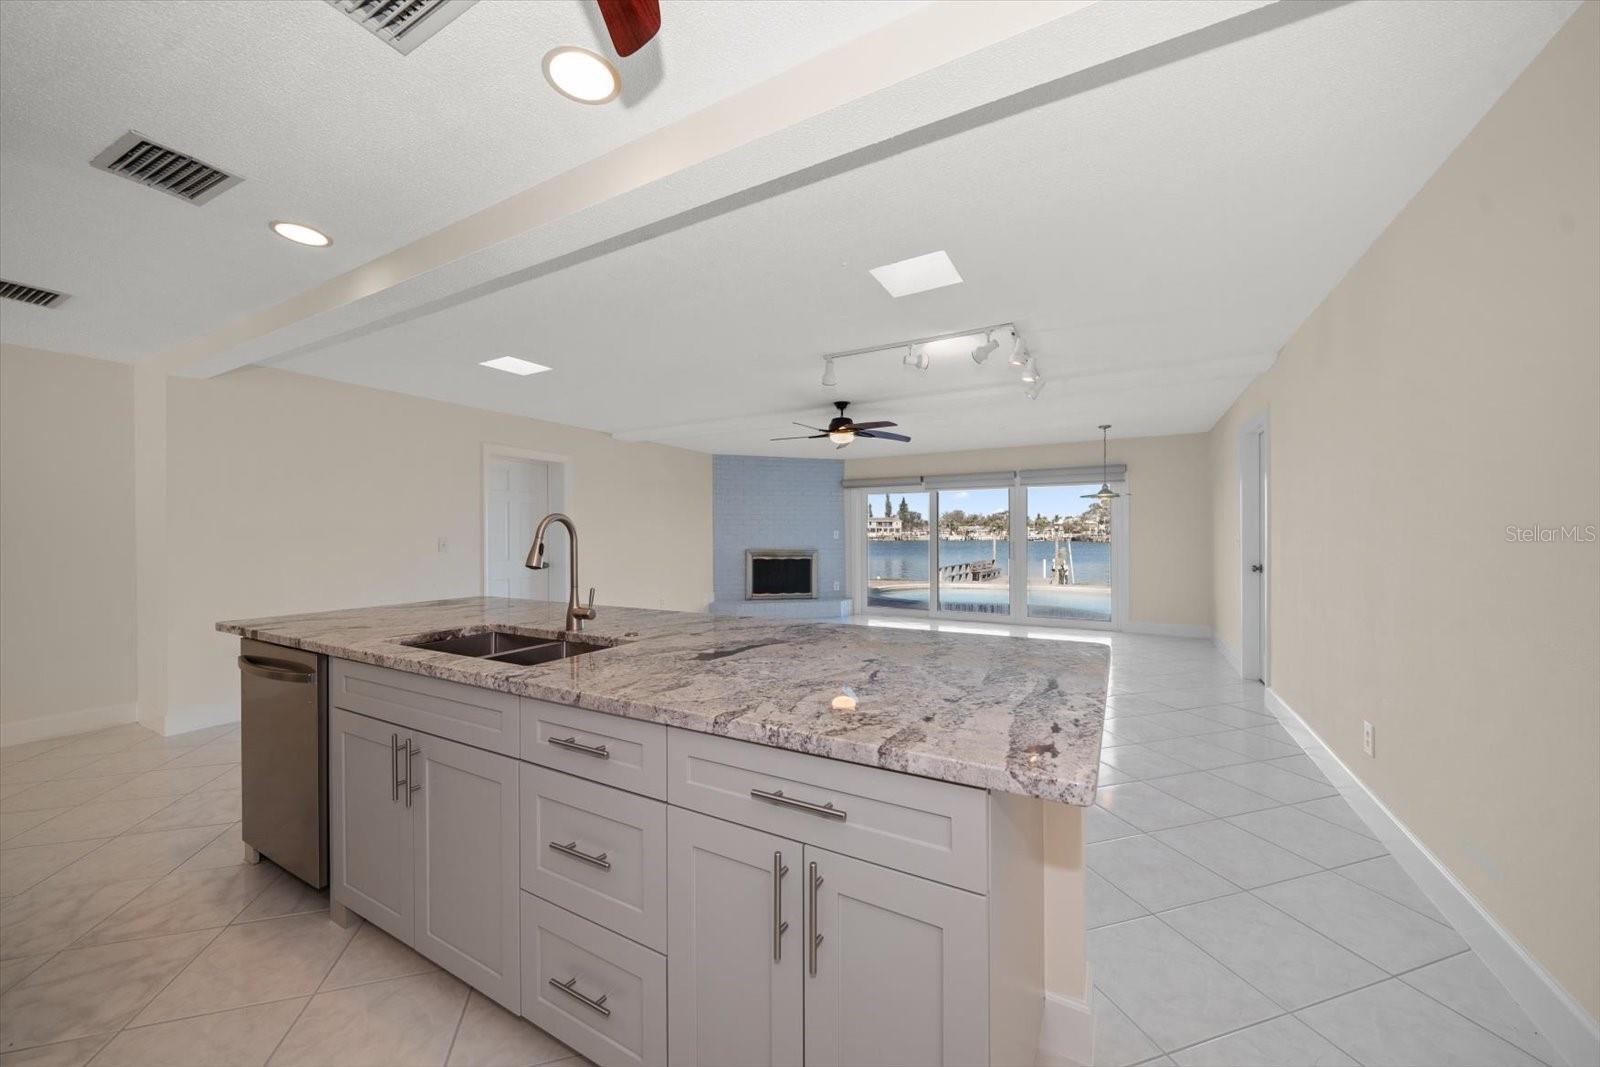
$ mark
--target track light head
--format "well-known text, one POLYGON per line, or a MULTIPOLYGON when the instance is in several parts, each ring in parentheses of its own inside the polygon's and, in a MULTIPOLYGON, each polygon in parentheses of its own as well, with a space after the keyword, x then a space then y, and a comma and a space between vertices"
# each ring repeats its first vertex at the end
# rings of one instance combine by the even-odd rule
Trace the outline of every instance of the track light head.
POLYGON ((925 371, 930 367, 930 359, 924 345, 918 344, 913 344, 908 346, 906 354, 903 358, 903 365, 925 371))
POLYGON ((1025 391, 1026 398, 1030 400, 1035 400, 1040 394, 1046 383, 1042 376, 1036 378, 1027 387, 1025 391))
POLYGON ((1013 345, 1008 360, 1008 365, 1015 367, 1022 367, 1027 363, 1029 358, 1026 345, 1020 333, 1013 333, 1013 345))
POLYGON ((1021 375, 1021 380, 1026 383, 1034 383, 1042 380, 1042 374, 1035 360, 1030 355, 1023 367, 1021 375))
POLYGON ((834 358, 827 358, 825 361, 825 368, 821 380, 821 384, 826 387, 833 387, 837 385, 837 378, 835 370, 834 358))
POLYGON ((982 365, 998 347, 999 343, 995 338, 992 331, 988 331, 984 342, 975 347, 971 354, 971 358, 975 364, 982 365))

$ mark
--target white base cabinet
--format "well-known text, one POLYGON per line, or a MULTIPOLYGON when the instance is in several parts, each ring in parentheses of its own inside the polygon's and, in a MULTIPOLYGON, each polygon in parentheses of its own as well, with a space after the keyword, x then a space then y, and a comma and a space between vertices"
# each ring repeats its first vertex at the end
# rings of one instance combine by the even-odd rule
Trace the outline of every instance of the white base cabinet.
POLYGON ((516 760, 334 708, 330 720, 331 895, 334 902, 347 907, 513 1011, 520 1007, 517 842, 517 764, 516 760))
POLYGON ((801 912, 803 848, 796 842, 678 808, 669 809, 668 901, 669 1059, 675 1065, 710 1067, 798 1067, 805 1062, 803 961, 805 932, 801 912))
POLYGON ((884 1067, 908 1064, 980 1064, 989 1062, 987 901, 981 896, 809 846, 805 848, 807 979, 805 993, 805 1061, 808 1067, 884 1067))
POLYGON ((526 699, 513 717, 503 695, 338 660, 333 663, 330 790, 332 898, 602 1065, 700 1067, 860 1067, 1031 1062, 1043 995, 1042 856, 1037 802, 526 699), (417 729, 421 723, 461 735, 446 739, 417 729))

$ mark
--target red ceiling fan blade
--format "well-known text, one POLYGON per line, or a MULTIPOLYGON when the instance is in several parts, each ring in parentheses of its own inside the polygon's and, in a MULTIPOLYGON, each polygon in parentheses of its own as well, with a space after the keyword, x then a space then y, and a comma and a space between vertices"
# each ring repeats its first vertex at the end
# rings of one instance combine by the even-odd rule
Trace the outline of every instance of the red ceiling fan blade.
POLYGON ((650 41, 660 29, 661 17, 658 0, 596 0, 617 53, 622 57, 630 56, 650 41))

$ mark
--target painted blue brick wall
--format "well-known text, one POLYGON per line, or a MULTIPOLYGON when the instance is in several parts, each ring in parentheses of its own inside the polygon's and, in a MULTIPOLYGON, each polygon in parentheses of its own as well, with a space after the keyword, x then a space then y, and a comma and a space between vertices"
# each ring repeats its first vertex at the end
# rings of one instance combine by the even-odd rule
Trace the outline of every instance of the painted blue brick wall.
POLYGON ((713 457, 714 595, 719 602, 744 599, 744 552, 751 548, 790 548, 818 550, 819 597, 841 597, 844 577, 842 461, 829 459, 805 460, 764 457, 718 455, 713 457))

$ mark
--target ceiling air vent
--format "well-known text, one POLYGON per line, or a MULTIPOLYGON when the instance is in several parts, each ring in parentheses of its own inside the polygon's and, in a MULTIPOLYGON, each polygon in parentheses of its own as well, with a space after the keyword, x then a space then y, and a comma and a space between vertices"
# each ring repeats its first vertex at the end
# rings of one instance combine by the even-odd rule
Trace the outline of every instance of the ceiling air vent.
POLYGON ((242 179, 185 154, 158 144, 135 132, 129 132, 91 160, 92 166, 124 177, 196 205, 204 204, 242 179))
POLYGON ((326 0, 331 5, 344 13, 402 54, 408 54, 471 6, 477 0, 326 0))
POLYGON ((0 298, 13 300, 40 307, 49 308, 58 306, 69 298, 64 294, 57 292, 0 279, 0 298))

